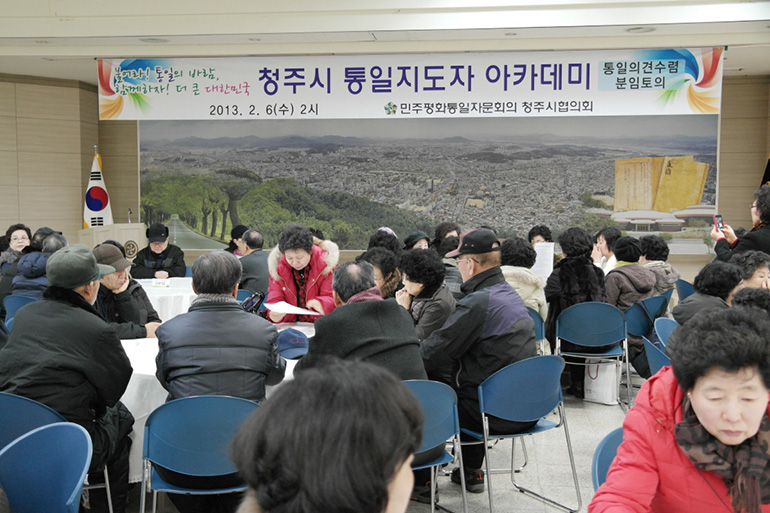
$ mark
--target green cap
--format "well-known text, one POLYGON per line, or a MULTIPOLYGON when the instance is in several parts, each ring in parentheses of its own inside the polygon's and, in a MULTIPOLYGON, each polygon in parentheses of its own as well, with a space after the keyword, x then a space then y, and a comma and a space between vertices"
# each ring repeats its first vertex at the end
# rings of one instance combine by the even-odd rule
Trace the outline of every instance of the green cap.
POLYGON ((84 245, 77 244, 62 248, 51 255, 47 262, 46 269, 47 278, 50 285, 69 289, 73 289, 100 279, 106 275, 116 272, 114 267, 97 263, 92 251, 84 245))

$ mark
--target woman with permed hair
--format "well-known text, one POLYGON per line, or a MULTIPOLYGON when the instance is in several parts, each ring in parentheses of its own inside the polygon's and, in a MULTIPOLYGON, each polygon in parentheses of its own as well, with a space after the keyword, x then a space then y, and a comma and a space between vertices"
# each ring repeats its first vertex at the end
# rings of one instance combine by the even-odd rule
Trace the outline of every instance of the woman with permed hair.
POLYGON ((415 327, 419 340, 423 340, 436 330, 442 326, 455 307, 455 300, 451 292, 444 282, 445 270, 442 260, 435 251, 427 249, 414 249, 404 253, 401 258, 400 269, 402 280, 404 287, 396 293, 396 301, 410 312, 415 323, 415 327))
POLYGON ((424 420, 421 406, 405 385, 386 369, 367 362, 334 360, 325 366, 306 370, 284 384, 245 421, 233 442, 233 460, 250 489, 238 513, 345 513, 349 512, 402 513, 406 511, 413 485, 412 460, 421 443, 424 420))
POLYGON ((456 223, 452 222, 443 222, 436 226, 434 233, 434 238, 431 242, 430 246, 433 250, 438 252, 440 245, 446 238, 454 236, 454 237, 458 237, 461 232, 460 226, 456 223))
POLYGON ((671 364, 646 381, 635 398, 635 405, 627 414, 623 423, 623 439, 603 484, 597 491, 588 509, 589 513, 620 512, 716 512, 731 511, 743 513, 770 512, 770 423, 768 405, 770 382, 770 347, 766 335, 770 330, 770 321, 764 316, 740 308, 698 314, 687 324, 677 328, 680 342, 671 354, 671 364))
POLYGON ((752 230, 744 236, 739 239, 730 225, 725 225, 721 231, 715 225, 710 234, 712 239, 716 241, 714 248, 716 254, 716 258, 722 261, 729 261, 733 254, 749 250, 758 250, 770 254, 770 185, 766 184, 754 192, 754 201, 749 205, 752 222, 752 230))
MULTIPOLYGON (((339 248, 333 241, 316 239, 308 228, 293 223, 281 232, 278 245, 271 251, 268 257, 269 283, 266 303, 272 304, 283 301, 297 307, 315 311, 323 315, 333 310, 335 306, 332 296, 332 276, 339 259, 339 248)), ((269 311, 267 318, 273 322, 315 322, 318 316, 285 314, 269 311)))
POLYGON ((398 260, 394 253, 384 247, 374 246, 356 258, 356 262, 362 260, 371 264, 374 268, 374 273, 375 283, 378 287, 382 295, 383 299, 394 298, 401 284, 401 276, 397 266, 398 260))
POLYGON ((732 294, 737 291, 742 279, 740 269, 735 265, 715 260, 703 267, 696 276, 693 283, 696 292, 681 301, 672 311, 673 318, 680 324, 684 324, 698 312, 707 309, 724 309, 729 308, 732 294))

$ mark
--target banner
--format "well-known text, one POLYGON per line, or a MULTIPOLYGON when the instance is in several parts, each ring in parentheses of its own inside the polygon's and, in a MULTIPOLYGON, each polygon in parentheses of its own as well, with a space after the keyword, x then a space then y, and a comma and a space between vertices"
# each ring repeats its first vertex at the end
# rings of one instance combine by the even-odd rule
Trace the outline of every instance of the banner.
POLYGON ((267 57, 98 60, 100 119, 135 120, 388 119, 495 117, 615 116, 718 114, 721 100, 722 48, 653 50, 613 50, 574 52, 535 52, 267 57))

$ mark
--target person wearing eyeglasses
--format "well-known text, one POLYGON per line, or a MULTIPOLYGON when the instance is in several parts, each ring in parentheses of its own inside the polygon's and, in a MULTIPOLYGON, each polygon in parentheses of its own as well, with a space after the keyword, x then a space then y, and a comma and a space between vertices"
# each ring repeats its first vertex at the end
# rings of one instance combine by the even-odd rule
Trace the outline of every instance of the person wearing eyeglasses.
POLYGON ((721 230, 714 226, 710 235, 716 242, 714 249, 716 254, 716 258, 722 261, 729 261, 733 254, 751 250, 757 250, 770 254, 770 185, 766 184, 754 192, 754 201, 749 205, 753 227, 744 237, 737 237, 732 227, 726 224, 721 230))

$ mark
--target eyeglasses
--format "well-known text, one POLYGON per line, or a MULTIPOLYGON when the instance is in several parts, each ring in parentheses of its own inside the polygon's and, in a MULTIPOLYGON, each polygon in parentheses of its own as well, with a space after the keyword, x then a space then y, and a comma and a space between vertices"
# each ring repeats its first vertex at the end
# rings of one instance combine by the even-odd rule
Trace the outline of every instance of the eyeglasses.
POLYGON ((462 262, 472 261, 474 259, 468 258, 464 258, 466 259, 460 259, 456 260, 457 265, 458 264, 462 262))
POLYGON ((18 237, 11 237, 11 239, 10 240, 15 242, 16 241, 25 241, 29 240, 29 237, 25 235, 24 236, 18 237))
POLYGON ((750 205, 750 209, 754 209, 758 207, 757 206, 755 203, 753 203, 750 205))

